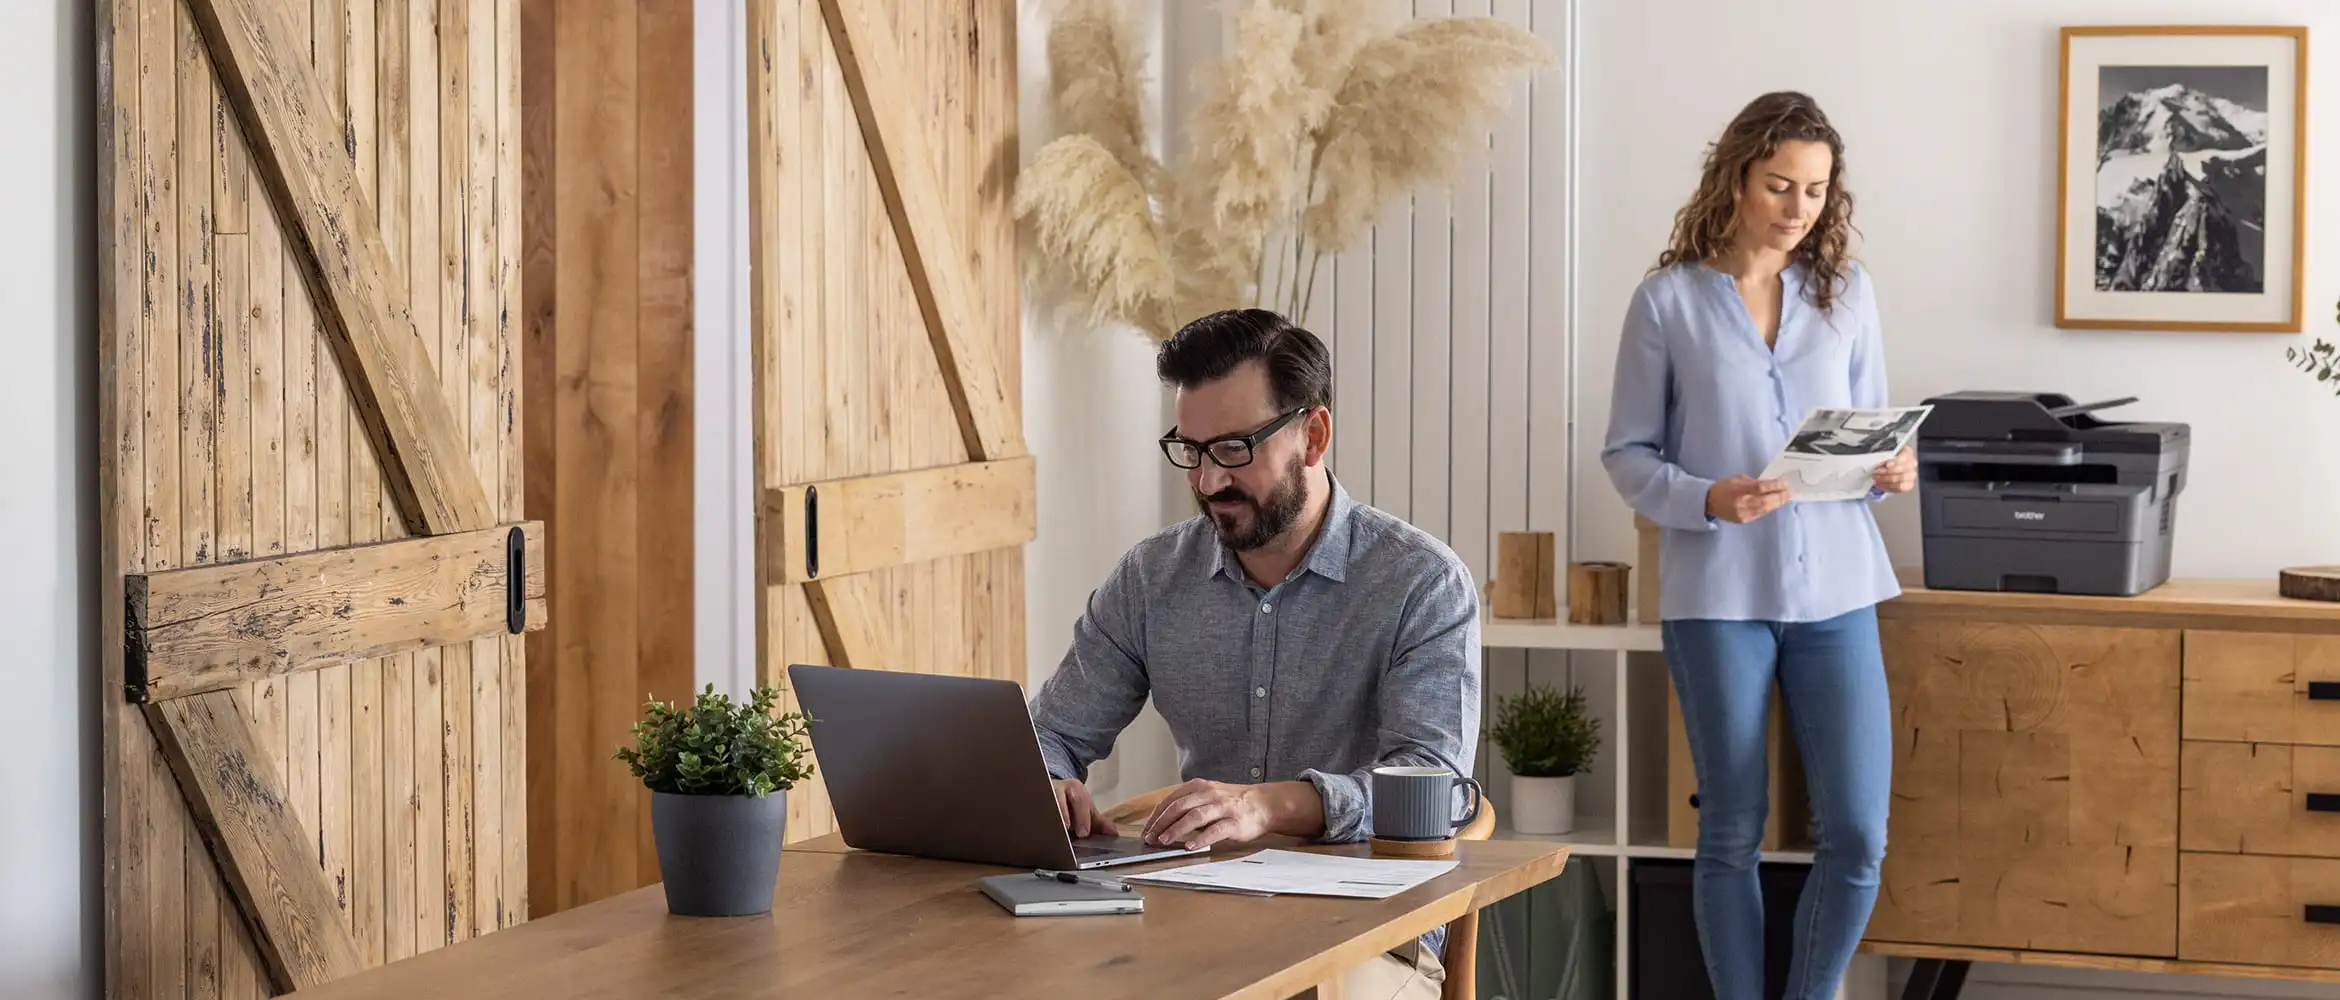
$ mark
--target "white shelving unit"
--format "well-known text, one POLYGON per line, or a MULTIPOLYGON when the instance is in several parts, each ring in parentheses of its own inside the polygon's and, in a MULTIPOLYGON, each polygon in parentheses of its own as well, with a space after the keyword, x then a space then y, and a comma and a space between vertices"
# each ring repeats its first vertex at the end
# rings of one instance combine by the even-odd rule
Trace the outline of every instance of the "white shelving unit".
MULTIPOLYGON (((1575 625, 1564 620, 1496 619, 1481 606, 1481 643, 1487 649, 1543 650, 1569 653, 1573 680, 1591 693, 1605 689, 1615 695, 1603 714, 1603 752, 1593 767, 1605 771, 1612 790, 1606 816, 1598 813, 1602 803, 1579 792, 1575 830, 1559 835, 1518 834, 1500 816, 1495 838, 1554 841, 1571 845, 1573 858, 1611 859, 1615 924, 1615 979, 1617 1000, 1631 997, 1629 975, 1631 865, 1638 859, 1691 859, 1695 851, 1667 843, 1667 678, 1660 627, 1636 622, 1613 626, 1575 625)), ((1766 851, 1763 861, 1810 864, 1813 855, 1807 851, 1766 851)), ((1482 757, 1482 775, 1503 774, 1501 757, 1490 745, 1482 757)), ((1489 683, 1489 695, 1506 693, 1489 683)))

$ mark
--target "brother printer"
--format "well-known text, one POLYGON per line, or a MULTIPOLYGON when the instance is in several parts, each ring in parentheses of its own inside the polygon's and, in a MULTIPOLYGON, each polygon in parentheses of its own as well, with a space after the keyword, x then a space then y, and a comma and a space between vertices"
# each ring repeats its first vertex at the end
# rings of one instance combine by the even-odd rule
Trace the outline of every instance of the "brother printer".
POLYGON ((2185 483, 2190 437, 2186 423, 2104 422, 2092 413, 2135 401, 2131 398, 2077 405, 2061 394, 1972 391, 1926 399, 1933 408, 1917 434, 1925 585, 1932 589, 2006 591, 2132 596, 2157 586, 2168 579, 2177 498, 2185 483))

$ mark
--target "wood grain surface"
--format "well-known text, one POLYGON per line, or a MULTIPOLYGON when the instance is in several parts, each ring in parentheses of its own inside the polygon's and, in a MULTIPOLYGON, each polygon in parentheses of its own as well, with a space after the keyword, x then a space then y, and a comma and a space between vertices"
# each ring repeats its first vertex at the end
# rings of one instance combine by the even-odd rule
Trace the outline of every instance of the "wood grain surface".
MULTIPOLYGON (((362 975, 307 994, 321 1000, 431 996, 453 999, 523 995, 604 998, 659 996, 676 998, 1065 996, 1282 1000, 1447 921, 1558 876, 1568 857, 1565 845, 1493 840, 1458 845, 1456 870, 1388 900, 1373 901, 1291 896, 1260 898, 1156 888, 1144 889, 1147 913, 1126 917, 1049 920, 1012 918, 980 893, 975 881, 1008 869, 882 855, 790 850, 783 858, 771 915, 703 920, 669 916, 660 887, 646 888, 533 922, 526 927, 362 975)), ((1362 854, 1362 844, 1324 850, 1362 854)))

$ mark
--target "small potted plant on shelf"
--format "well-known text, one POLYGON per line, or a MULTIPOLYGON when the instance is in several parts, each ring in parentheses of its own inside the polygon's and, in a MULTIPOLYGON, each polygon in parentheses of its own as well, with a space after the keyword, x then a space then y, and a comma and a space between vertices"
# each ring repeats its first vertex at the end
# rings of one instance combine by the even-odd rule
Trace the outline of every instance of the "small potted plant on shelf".
POLYGON ((1512 775, 1508 815, 1515 832, 1537 834, 1564 834, 1574 829, 1574 776, 1587 769, 1600 748, 1599 721, 1589 714, 1583 690, 1574 687, 1564 694, 1542 685, 1532 685, 1524 694, 1497 698, 1497 717, 1491 733, 1512 775))
POLYGON ((785 831, 786 792, 814 771, 805 742, 807 719, 800 713, 775 714, 776 689, 759 685, 744 705, 708 686, 687 709, 651 700, 643 718, 632 726, 633 745, 619 748, 615 755, 651 790, 654 839, 670 913, 695 916, 735 916, 769 912, 785 831))

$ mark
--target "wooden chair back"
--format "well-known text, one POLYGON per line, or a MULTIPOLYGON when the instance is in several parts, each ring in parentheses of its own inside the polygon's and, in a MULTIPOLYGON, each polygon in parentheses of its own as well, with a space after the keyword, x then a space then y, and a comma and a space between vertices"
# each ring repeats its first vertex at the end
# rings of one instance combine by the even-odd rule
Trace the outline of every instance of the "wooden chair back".
MULTIPOLYGON (((1441 1000, 1476 1000, 1476 965, 1479 912, 1472 910, 1449 924, 1441 958, 1446 977, 1441 992, 1441 1000)), ((1143 823, 1175 786, 1166 786, 1125 799, 1103 810, 1107 818, 1126 831, 1143 823)), ((1474 820, 1457 832, 1458 839, 1476 841, 1488 840, 1497 826, 1497 809, 1492 799, 1486 799, 1474 820)))

